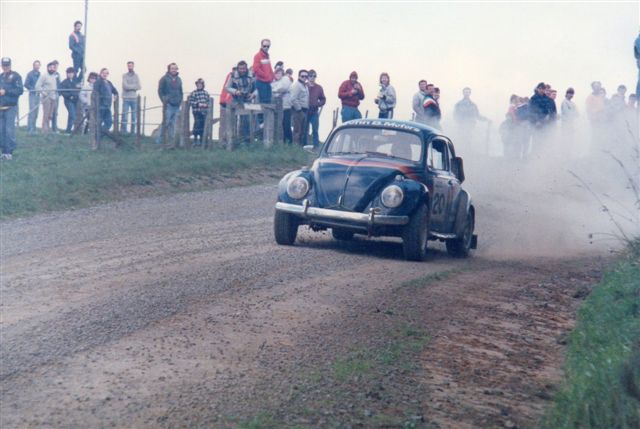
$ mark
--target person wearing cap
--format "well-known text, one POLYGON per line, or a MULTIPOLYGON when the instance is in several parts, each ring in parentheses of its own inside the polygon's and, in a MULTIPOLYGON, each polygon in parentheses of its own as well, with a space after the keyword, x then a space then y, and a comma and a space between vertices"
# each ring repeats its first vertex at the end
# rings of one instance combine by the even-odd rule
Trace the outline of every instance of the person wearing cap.
POLYGON ((69 35, 68 44, 71 54, 74 68, 78 76, 82 79, 82 71, 84 59, 85 49, 85 36, 81 33, 82 25, 81 21, 74 21, 74 31, 69 35))
MULTIPOLYGON (((315 70, 311 69, 309 72, 308 89, 309 87, 309 106, 307 122, 312 132, 312 143, 315 149, 319 146, 319 117, 321 109, 326 104, 326 98, 322 86, 316 82, 317 74, 315 70)), ((305 132, 305 137, 309 133, 305 132)))
POLYGON ((2 158, 8 160, 12 159, 12 154, 16 146, 16 136, 15 131, 18 99, 24 90, 21 76, 16 72, 11 70, 11 59, 7 57, 3 57, 0 61, 2 69, 2 73, 0 76, 0 144, 2 151, 2 158))
POLYGON ((34 134, 36 131, 36 124, 39 111, 40 99, 38 92, 35 90, 35 86, 41 74, 40 70, 41 64, 39 60, 35 60, 32 65, 32 70, 28 72, 25 79, 24 86, 29 92, 29 106, 28 123, 27 134, 34 134))
POLYGON ((196 89, 189 95, 188 100, 189 104, 191 107, 194 119, 194 124, 192 133, 194 137, 194 144, 200 147, 203 143, 204 126, 206 117, 210 106, 210 98, 209 94, 205 89, 205 84, 204 79, 200 78, 195 81, 196 89))
POLYGON ((343 123, 344 122, 355 119, 359 119, 363 117, 358 109, 360 102, 365 96, 364 91, 361 85, 358 81, 358 75, 356 71, 350 73, 349 79, 344 81, 339 87, 338 96, 340 98, 342 105, 341 118, 343 123))
POLYGON ((65 107, 68 113, 67 124, 65 132, 71 134, 73 126, 75 123, 78 105, 81 80, 76 77, 76 70, 72 67, 68 67, 66 70, 66 79, 61 82, 59 88, 61 94, 63 98, 65 107))
POLYGON ((136 115, 138 108, 137 91, 141 90, 141 85, 139 77, 134 70, 134 61, 127 61, 127 73, 123 74, 122 79, 122 97, 123 101, 122 114, 122 123, 121 130, 126 134, 127 130, 129 111, 131 118, 131 125, 130 132, 134 134, 137 122, 136 115))
POLYGON ((258 99, 259 103, 271 103, 272 96, 271 83, 274 79, 274 73, 270 62, 269 51, 272 42, 268 39, 263 39, 259 50, 255 55, 253 59, 253 71, 256 81, 256 88, 258 92, 258 99))
POLYGON ((47 73, 42 73, 36 84, 35 89, 38 91, 43 108, 42 130, 45 134, 51 132, 51 126, 53 115, 58 99, 58 95, 57 91, 59 82, 57 70, 57 62, 51 62, 47 64, 47 73))

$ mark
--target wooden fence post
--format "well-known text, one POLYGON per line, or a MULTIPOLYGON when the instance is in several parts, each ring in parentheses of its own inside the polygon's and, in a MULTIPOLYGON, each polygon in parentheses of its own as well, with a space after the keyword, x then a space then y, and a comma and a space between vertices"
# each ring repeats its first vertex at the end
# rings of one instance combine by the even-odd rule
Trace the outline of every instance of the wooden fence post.
POLYGON ((182 101, 182 108, 181 137, 181 145, 188 149, 192 149, 192 141, 190 137, 190 103, 187 101, 182 101))
POLYGON ((146 95, 143 99, 142 121, 142 131, 141 129, 142 135, 145 135, 145 131, 146 115, 146 95))
POLYGON ((274 143, 279 144, 283 142, 284 138, 283 134, 284 134, 283 122, 284 118, 283 102, 282 97, 276 97, 275 100, 274 123, 274 143))
POLYGON ((262 104, 263 112, 263 143, 265 148, 270 148, 273 144, 274 140, 275 124, 275 104, 262 104))
POLYGON ((136 122, 136 146, 139 150, 141 147, 141 109, 140 111, 141 103, 141 96, 139 95, 137 96, 136 107, 137 107, 135 112, 136 122))
POLYGON ((162 109, 162 120, 160 132, 161 134, 161 140, 163 148, 163 149, 167 149, 169 148, 169 144, 167 136, 167 104, 163 102, 162 109))
POLYGON ((91 144, 93 150, 97 150, 100 149, 100 133, 99 126, 100 128, 99 111, 99 95, 97 91, 93 91, 91 97, 91 103, 89 111, 89 128, 91 144))
POLYGON ((84 117, 84 110, 82 106, 82 104, 80 100, 78 100, 76 104, 76 118, 73 127, 72 133, 75 134, 81 134, 81 130, 84 117))
POLYGON ((236 132, 236 124, 237 122, 234 108, 230 104, 226 104, 228 105, 224 108, 225 112, 225 133, 224 133, 226 149, 230 151, 233 150, 233 142, 234 136, 236 132))
POLYGON ((209 149, 213 146, 212 143, 213 118, 214 110, 214 98, 210 97, 209 100, 209 106, 205 120, 204 128, 203 143, 205 149, 209 149))
POLYGON ((114 108, 113 115, 114 119, 113 124, 113 130, 114 134, 119 134, 120 129, 119 128, 120 123, 119 106, 119 99, 118 95, 114 95, 113 100, 113 110, 114 108))

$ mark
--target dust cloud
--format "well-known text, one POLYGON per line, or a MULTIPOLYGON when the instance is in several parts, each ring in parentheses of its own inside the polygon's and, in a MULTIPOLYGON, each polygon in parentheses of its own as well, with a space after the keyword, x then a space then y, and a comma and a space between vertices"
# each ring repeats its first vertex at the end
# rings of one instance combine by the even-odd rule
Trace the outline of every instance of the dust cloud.
POLYGON ((505 146, 498 135, 496 124, 477 122, 471 141, 460 139, 461 132, 451 120, 443 124, 445 134, 452 137, 458 153, 464 160, 466 180, 463 185, 471 194, 476 206, 476 231, 479 235, 478 255, 496 258, 561 257, 620 250, 624 245, 624 237, 640 236, 640 200, 637 192, 640 179, 639 149, 637 112, 627 111, 625 116, 602 127, 593 128, 586 119, 579 119, 570 133, 559 122, 549 125, 545 133, 534 134, 531 148, 524 159, 511 159, 505 155, 505 146))

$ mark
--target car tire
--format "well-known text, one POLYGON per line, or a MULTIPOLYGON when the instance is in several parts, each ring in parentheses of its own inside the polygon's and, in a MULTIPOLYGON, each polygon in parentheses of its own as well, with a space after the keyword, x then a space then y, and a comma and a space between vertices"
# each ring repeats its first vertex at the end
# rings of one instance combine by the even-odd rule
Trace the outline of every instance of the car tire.
POLYGON ((349 241, 353 239, 354 233, 354 232, 345 229, 337 228, 332 228, 332 235, 336 240, 345 241, 349 241))
POLYGON ((472 212, 468 211, 462 236, 458 238, 446 240, 446 244, 447 252, 452 256, 458 258, 464 258, 470 255, 472 241, 475 224, 475 220, 472 212))
POLYGON ((276 210, 274 218, 274 233, 276 242, 281 245, 293 245, 296 239, 299 223, 293 215, 276 210))
POLYGON ((429 230, 429 211, 427 206, 423 204, 419 207, 411 218, 409 223, 405 226, 402 233, 403 247, 403 253, 406 260, 417 261, 422 261, 426 259, 427 253, 427 246, 429 230))

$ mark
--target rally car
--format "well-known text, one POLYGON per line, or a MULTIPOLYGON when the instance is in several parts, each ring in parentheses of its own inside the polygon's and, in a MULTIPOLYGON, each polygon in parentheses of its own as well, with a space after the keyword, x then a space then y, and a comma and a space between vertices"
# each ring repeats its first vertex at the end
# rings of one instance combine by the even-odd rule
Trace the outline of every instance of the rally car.
POLYGON ((475 209, 470 196, 460 185, 465 180, 462 159, 456 156, 452 141, 435 129, 415 122, 380 119, 361 119, 347 122, 332 131, 311 168, 304 168, 286 174, 279 183, 277 202, 275 206, 274 231, 276 243, 283 245, 294 244, 299 226, 307 225, 315 231, 331 229, 333 237, 338 240, 351 240, 356 233, 371 236, 393 236, 402 238, 404 259, 420 261, 426 259, 428 239, 444 241, 449 255, 465 258, 477 245, 477 237, 474 233, 475 209))

